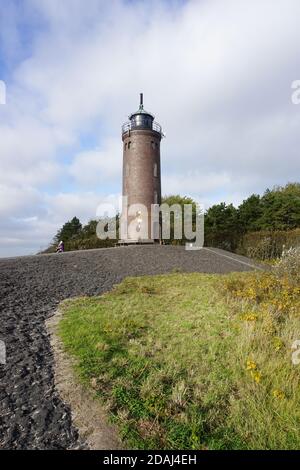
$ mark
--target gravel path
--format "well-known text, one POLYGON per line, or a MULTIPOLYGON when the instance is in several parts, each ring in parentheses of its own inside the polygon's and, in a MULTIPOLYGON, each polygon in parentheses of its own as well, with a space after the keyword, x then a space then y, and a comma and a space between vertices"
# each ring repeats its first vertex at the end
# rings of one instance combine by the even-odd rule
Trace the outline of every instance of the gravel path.
POLYGON ((60 301, 69 297, 100 294, 110 289, 128 275, 159 274, 178 269, 189 272, 226 273, 232 271, 245 271, 252 270, 253 262, 245 258, 218 250, 185 251, 182 247, 139 246, 67 253, 60 255, 50 255, 20 258, 0 259, 0 340, 5 341, 7 350, 7 365, 0 365, 0 449, 49 449, 84 448, 84 443, 80 442, 77 431, 72 423, 70 410, 61 400, 54 386, 53 357, 44 321, 53 314, 60 301))

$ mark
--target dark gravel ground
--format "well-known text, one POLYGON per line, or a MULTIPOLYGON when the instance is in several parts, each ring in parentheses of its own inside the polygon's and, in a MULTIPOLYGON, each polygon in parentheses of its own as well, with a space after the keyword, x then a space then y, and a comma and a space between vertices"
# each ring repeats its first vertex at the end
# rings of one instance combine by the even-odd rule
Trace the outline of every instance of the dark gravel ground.
POLYGON ((44 321, 53 314, 59 302, 66 298, 83 295, 94 295, 103 293, 127 276, 165 273, 177 269, 188 272, 226 273, 232 271, 245 271, 252 270, 253 262, 245 258, 220 250, 185 251, 182 247, 144 246, 95 250, 52 255, 5 259, 0 259, 0 340, 5 341, 7 350, 7 365, 0 365, 0 449, 48 449, 85 448, 84 443, 80 442, 77 431, 72 424, 70 409, 60 398, 54 386, 53 358, 44 321))

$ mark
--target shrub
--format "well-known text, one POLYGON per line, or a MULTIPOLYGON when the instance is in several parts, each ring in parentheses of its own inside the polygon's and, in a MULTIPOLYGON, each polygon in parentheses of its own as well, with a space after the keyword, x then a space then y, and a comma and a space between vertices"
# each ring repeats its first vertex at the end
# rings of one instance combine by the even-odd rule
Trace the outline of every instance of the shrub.
POLYGON ((275 273, 280 276, 288 278, 290 283, 291 282, 296 284, 300 284, 300 246, 295 248, 289 248, 288 250, 284 250, 281 258, 275 266, 275 273))
POLYGON ((244 235, 241 240, 238 246, 237 252, 252 258, 255 258, 264 260, 280 258, 284 250, 293 247, 300 246, 300 229, 294 229, 296 230, 284 231, 267 231, 251 232, 244 235))

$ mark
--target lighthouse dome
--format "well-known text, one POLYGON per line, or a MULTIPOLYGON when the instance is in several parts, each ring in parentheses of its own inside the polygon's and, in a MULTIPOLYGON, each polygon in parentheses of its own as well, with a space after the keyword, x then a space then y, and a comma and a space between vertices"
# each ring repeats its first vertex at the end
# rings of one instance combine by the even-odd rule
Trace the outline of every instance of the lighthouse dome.
POLYGON ((129 121, 122 125, 122 134, 123 136, 129 132, 135 130, 150 130, 159 133, 161 137, 164 137, 160 124, 154 121, 154 115, 144 109, 143 100, 143 95, 141 92, 140 97, 140 105, 138 110, 129 116, 129 121))
POLYGON ((154 116, 150 113, 145 110, 143 104, 143 95, 141 92, 140 97, 140 105, 138 110, 130 115, 129 118, 131 125, 131 129, 142 128, 147 128, 152 129, 153 127, 154 116))

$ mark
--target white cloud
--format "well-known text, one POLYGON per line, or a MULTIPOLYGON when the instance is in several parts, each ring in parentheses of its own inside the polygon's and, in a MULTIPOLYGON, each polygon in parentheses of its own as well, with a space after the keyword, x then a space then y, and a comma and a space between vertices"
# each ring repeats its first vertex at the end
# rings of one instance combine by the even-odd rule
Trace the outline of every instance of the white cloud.
POLYGON ((78 183, 84 186, 92 186, 96 187, 104 181, 113 180, 117 178, 121 181, 122 163, 122 148, 119 140, 107 140, 105 147, 103 150, 98 149, 82 152, 75 156, 71 165, 70 166, 70 173, 78 183))
POLYGON ((30 216, 36 212, 38 205, 40 201, 40 196, 39 192, 35 189, 31 187, 21 187, 6 185, 0 183, 0 217, 2 220, 6 217, 23 217, 30 216))
POLYGON ((84 223, 88 222, 88 220, 96 218, 97 208, 99 204, 106 200, 110 196, 105 197, 97 195, 92 192, 82 192, 78 193, 59 193, 53 196, 46 198, 48 209, 48 216, 50 220, 54 220, 62 224, 66 221, 76 216, 84 223))
POLYGON ((186 193, 188 187, 188 193, 193 196, 196 196, 200 199, 213 192, 218 191, 220 187, 227 188, 232 182, 228 174, 224 173, 201 173, 197 170, 189 168, 182 174, 174 173, 176 174, 168 174, 164 179, 164 192, 169 195, 174 194, 182 194, 186 193))

